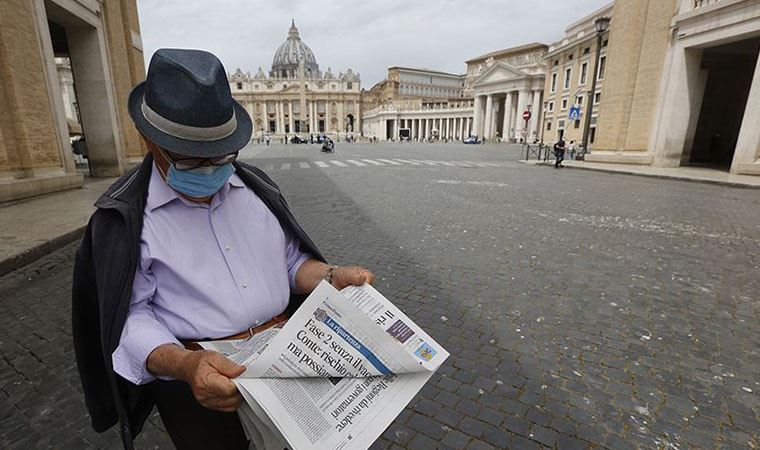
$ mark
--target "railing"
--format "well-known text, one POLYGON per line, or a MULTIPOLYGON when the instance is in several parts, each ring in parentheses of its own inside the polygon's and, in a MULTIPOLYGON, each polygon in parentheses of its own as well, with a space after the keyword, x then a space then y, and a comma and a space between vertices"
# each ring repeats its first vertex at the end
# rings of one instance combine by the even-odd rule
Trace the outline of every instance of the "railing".
POLYGON ((548 145, 544 144, 540 144, 534 145, 526 144, 525 147, 526 147, 525 160, 528 161, 533 157, 538 161, 548 161, 550 158, 552 147, 548 145))

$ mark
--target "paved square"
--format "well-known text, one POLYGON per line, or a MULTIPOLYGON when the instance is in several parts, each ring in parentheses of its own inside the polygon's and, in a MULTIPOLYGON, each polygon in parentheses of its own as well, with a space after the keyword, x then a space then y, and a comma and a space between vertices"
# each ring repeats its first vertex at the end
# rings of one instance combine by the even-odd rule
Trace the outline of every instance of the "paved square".
MULTIPOLYGON (((385 433, 373 448, 760 448, 760 197, 758 191, 640 177, 520 165, 518 148, 448 144, 338 144, 336 154, 321 154, 316 145, 250 146, 241 156, 267 170, 282 188, 300 221, 332 262, 364 264, 376 272, 378 288, 449 350, 453 356, 385 433)), ((0 448, 62 447, 97 448, 119 446, 115 431, 99 435, 90 430, 80 391, 70 340, 69 293, 74 244, 0 279, 0 448)), ((156 415, 138 440, 139 449, 170 445, 156 415)))

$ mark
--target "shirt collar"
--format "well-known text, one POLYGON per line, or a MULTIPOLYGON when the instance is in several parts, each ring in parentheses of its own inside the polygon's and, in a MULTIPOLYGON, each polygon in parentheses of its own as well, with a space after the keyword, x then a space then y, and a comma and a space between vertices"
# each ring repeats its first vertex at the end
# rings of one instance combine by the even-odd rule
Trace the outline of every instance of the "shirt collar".
MULTIPOLYGON (((195 206, 206 207, 206 205, 194 204, 183 197, 166 183, 154 162, 149 183, 149 192, 146 206, 151 212, 175 200, 181 201, 189 206, 195 206)), ((240 188, 245 187, 244 182, 234 173, 216 195, 222 201, 231 187, 240 188)))

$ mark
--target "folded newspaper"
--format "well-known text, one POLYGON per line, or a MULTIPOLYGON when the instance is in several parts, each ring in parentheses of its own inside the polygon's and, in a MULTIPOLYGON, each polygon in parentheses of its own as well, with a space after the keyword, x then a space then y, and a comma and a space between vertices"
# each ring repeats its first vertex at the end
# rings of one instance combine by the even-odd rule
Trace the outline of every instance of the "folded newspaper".
POLYGON ((273 441, 262 436, 261 427, 268 428, 291 449, 366 449, 373 443, 412 399, 450 354, 371 285, 353 286, 338 291, 326 282, 322 282, 283 327, 276 327, 245 340, 204 342, 203 347, 221 352, 248 369, 235 381, 247 405, 238 412, 251 442, 263 447, 275 447, 273 441))

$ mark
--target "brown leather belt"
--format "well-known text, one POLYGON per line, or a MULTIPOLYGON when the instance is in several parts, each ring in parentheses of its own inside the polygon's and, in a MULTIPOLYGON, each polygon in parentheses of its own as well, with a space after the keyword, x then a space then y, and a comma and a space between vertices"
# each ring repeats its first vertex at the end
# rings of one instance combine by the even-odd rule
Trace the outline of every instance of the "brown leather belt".
POLYGON ((290 315, 286 312, 272 318, 270 321, 258 326, 249 328, 248 330, 235 334, 220 338, 214 339, 192 340, 179 340, 188 350, 200 350, 204 349, 197 343, 200 342, 219 340, 234 340, 245 339, 253 336, 288 320, 290 315))

